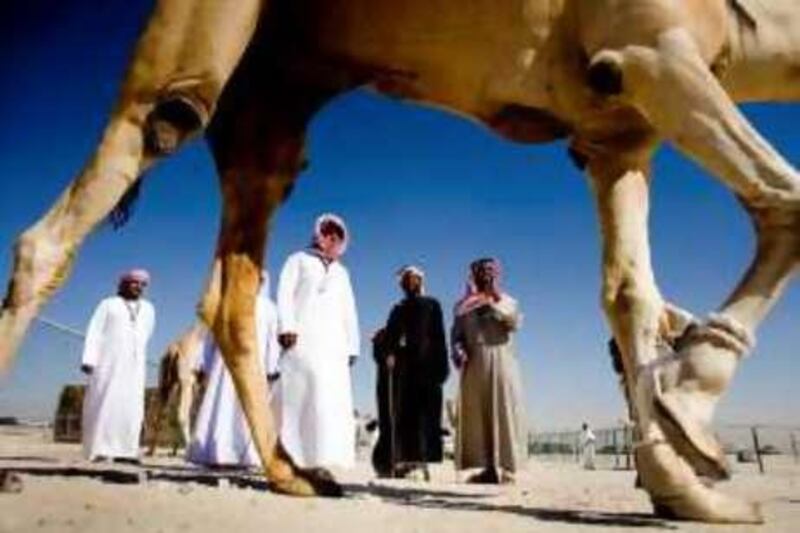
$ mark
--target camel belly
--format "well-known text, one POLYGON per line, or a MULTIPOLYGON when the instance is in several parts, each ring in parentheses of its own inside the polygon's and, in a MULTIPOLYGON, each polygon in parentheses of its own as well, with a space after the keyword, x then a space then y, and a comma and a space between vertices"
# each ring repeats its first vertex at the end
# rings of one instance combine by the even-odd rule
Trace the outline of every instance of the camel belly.
POLYGON ((552 20, 559 12, 562 1, 502 0, 480 0, 469 2, 453 0, 412 0, 393 2, 376 2, 372 0, 309 0, 296 13, 312 13, 314 24, 308 25, 308 19, 302 20, 305 34, 301 37, 319 58, 358 71, 380 92, 399 98, 418 100, 479 117, 490 115, 500 106, 511 103, 538 108, 549 107, 550 99, 546 86, 547 69, 540 64, 542 51, 550 47, 552 20))

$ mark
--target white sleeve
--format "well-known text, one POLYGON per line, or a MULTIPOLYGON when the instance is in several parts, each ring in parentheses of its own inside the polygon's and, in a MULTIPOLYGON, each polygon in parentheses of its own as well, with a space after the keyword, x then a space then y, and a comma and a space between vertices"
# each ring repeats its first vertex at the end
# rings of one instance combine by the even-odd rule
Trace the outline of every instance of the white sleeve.
POLYGON ((266 353, 265 358, 267 374, 276 374, 279 370, 280 350, 280 346, 277 339, 278 330, 278 323, 277 310, 275 306, 272 302, 267 302, 267 312, 265 348, 266 353))
POLYGON ((360 352, 360 337, 357 312, 353 291, 349 276, 346 270, 344 270, 343 311, 344 326, 348 351, 347 356, 357 356, 360 352))
POLYGON ((107 317, 109 300, 105 299, 96 307, 90 320, 86 333, 81 364, 89 366, 97 366, 101 355, 101 349, 103 342, 103 334, 107 317))
POLYGON ((522 322, 522 315, 519 310, 518 305, 515 299, 507 295, 503 294, 499 302, 490 304, 497 320, 501 322, 512 331, 518 330, 522 322))
POLYGON ((213 366, 217 350, 217 344, 210 333, 206 338, 202 348, 202 356, 199 368, 203 373, 207 375, 210 373, 213 366))
POLYGON ((277 299, 279 328, 279 333, 291 332, 296 333, 295 294, 300 273, 299 257, 296 254, 288 258, 281 271, 279 279, 277 299))
POLYGON ((146 338, 149 340, 152 336, 154 332, 156 324, 156 312, 154 307, 151 302, 147 301, 146 303, 149 310, 150 321, 147 333, 146 334, 146 338))

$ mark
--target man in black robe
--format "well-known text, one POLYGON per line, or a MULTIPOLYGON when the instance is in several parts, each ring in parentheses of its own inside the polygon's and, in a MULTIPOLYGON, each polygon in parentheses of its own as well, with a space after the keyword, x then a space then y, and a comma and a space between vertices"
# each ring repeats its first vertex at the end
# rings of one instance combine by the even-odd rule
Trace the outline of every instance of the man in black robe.
POLYGON ((373 339, 374 357, 378 366, 377 394, 379 425, 379 438, 373 453, 373 466, 379 476, 413 477, 419 472, 428 479, 427 463, 442 461, 442 386, 448 375, 448 359, 441 307, 437 300, 424 294, 423 284, 424 274, 418 267, 409 266, 402 269, 398 275, 405 298, 393 307, 386 325, 373 339))

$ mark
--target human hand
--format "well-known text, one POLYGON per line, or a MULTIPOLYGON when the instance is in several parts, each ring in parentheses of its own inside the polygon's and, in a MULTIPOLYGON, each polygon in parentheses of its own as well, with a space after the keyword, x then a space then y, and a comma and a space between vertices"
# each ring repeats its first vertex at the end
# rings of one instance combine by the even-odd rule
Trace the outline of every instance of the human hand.
POLYGON ((390 354, 386 356, 385 362, 388 369, 392 369, 394 368, 396 363, 396 359, 394 355, 390 354))
POLYGON ((459 345, 455 350, 452 356, 452 360, 455 367, 460 370, 466 366, 468 359, 466 352, 459 345))
POLYGON ((292 332, 286 332, 278 335, 278 341, 281 347, 285 350, 291 349, 296 343, 298 335, 292 332))

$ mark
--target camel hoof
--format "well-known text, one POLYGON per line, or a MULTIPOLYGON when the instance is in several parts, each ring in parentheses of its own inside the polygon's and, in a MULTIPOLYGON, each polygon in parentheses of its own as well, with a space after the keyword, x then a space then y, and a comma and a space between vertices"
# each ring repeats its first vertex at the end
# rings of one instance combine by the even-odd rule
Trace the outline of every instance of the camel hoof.
POLYGON ((311 497, 317 495, 313 485, 308 481, 299 477, 294 477, 286 480, 272 481, 269 482, 269 487, 274 493, 300 497, 311 497))
POLYGON ((272 481, 270 483, 270 488, 275 492, 291 496, 306 497, 318 496, 339 498, 344 495, 342 487, 332 476, 326 475, 319 475, 312 471, 300 471, 293 477, 288 479, 272 481))
POLYGON ((712 490, 701 485, 697 485, 685 493, 675 496, 658 500, 653 498, 654 513, 657 517, 672 520, 682 520, 712 523, 737 524, 760 524, 765 523, 760 504, 745 501, 712 490))
POLYGON ((687 415, 692 412, 683 406, 678 393, 664 393, 654 398, 655 414, 659 425, 666 437, 677 453, 691 465, 696 474, 714 480, 725 480, 730 478, 730 467, 722 447, 713 433, 706 425, 687 415))
POLYGON ((647 444, 640 444, 636 451, 636 462, 643 488, 648 492, 654 507, 654 513, 659 517, 674 520, 687 520, 711 523, 750 524, 764 523, 759 505, 717 492, 701 483, 687 462, 666 442, 661 441, 647 444))

